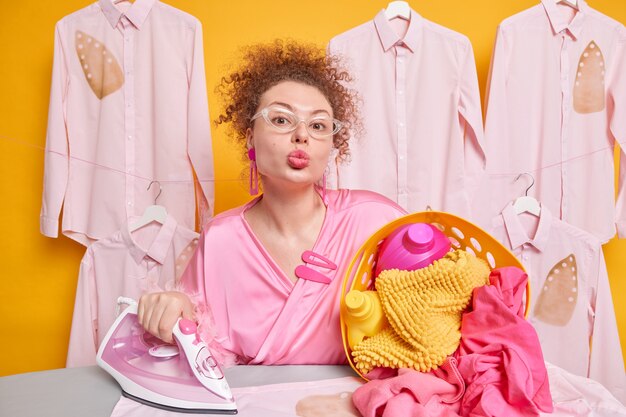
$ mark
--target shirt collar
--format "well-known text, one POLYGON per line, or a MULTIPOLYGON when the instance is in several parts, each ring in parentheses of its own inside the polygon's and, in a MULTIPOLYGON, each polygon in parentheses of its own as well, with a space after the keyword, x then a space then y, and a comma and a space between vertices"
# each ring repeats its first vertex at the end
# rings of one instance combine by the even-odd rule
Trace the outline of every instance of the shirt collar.
POLYGON ((559 10, 555 0, 541 0, 551 25, 554 35, 555 35, 566 29, 570 32, 574 39, 578 39, 580 35, 585 14, 588 12, 589 8, 585 0, 578 0, 577 3, 578 11, 571 22, 568 23, 559 10))
POLYGON ((153 241, 148 249, 146 250, 140 247, 135 241, 131 235, 130 228, 128 222, 122 229, 122 238, 129 250, 129 252, 134 260, 138 264, 147 256, 148 256, 162 265, 165 261, 166 257, 177 227, 177 221, 169 214, 164 223, 160 228, 155 239, 153 241))
POLYGON ((401 38, 392 27, 385 15, 385 12, 383 8, 374 18, 374 24, 384 51, 388 51, 392 47, 403 42, 411 52, 415 52, 417 49, 422 27, 422 18, 418 13, 411 9, 410 19, 408 28, 404 38, 401 38))
POLYGON ((142 24, 144 23, 150 11, 156 0, 136 0, 125 13, 121 11, 113 4, 113 0, 99 0, 100 7, 106 18, 112 27, 115 29, 122 16, 126 16, 129 21, 138 29, 141 29, 142 24))
POLYGON ((520 221, 520 219, 511 202, 502 210, 502 215, 505 227, 512 249, 515 249, 526 243, 530 244, 540 251, 543 251, 547 245, 550 233, 552 215, 548 209, 543 205, 541 205, 538 228, 533 239, 528 236, 520 221))

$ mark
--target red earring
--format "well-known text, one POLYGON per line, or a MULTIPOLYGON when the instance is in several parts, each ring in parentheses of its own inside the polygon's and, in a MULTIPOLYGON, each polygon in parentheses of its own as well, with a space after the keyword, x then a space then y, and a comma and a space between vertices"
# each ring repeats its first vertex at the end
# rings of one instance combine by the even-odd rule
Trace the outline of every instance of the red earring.
POLYGON ((253 196, 258 194, 258 172, 256 162, 256 156, 254 147, 248 150, 248 155, 250 162, 250 168, 249 189, 249 193, 253 196))

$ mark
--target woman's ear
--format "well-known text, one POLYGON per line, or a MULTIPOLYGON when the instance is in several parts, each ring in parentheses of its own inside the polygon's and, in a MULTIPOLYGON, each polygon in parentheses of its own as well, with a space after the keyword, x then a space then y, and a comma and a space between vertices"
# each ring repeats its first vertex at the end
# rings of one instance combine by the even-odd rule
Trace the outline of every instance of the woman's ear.
POLYGON ((253 132, 251 128, 247 128, 246 131, 246 139, 247 149, 255 148, 254 147, 253 132))

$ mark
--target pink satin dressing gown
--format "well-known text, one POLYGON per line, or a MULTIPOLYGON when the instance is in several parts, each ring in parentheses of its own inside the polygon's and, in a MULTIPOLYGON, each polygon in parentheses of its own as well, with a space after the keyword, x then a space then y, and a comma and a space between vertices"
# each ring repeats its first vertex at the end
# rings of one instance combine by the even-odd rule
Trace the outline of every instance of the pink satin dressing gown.
POLYGON ((226 365, 234 363, 257 364, 338 364, 347 362, 342 345, 339 321, 339 299, 343 277, 352 258, 360 246, 379 228, 406 213, 402 208, 387 198, 373 192, 340 190, 328 192, 328 201, 325 219, 312 251, 319 265, 302 262, 319 277, 327 278, 329 283, 300 278, 294 283, 279 267, 257 238, 244 217, 244 213, 259 201, 260 197, 241 207, 225 212, 213 218, 202 235, 196 251, 181 279, 182 290, 189 294, 196 303, 203 338, 208 342, 217 358, 226 365))

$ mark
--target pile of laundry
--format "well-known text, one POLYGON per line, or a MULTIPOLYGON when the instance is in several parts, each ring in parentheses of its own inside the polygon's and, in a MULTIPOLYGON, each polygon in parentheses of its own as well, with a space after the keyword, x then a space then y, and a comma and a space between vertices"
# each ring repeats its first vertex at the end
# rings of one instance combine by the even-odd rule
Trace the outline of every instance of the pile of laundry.
POLYGON ((351 291, 346 295, 344 317, 347 324, 347 337, 354 366, 370 380, 354 392, 353 403, 364 417, 423 416, 539 416, 541 412, 552 412, 553 406, 546 367, 537 334, 531 324, 524 317, 524 298, 528 276, 518 267, 504 267, 491 270, 485 261, 464 250, 451 250, 448 239, 439 235, 440 231, 424 224, 406 226, 394 247, 395 235, 390 235, 381 247, 378 261, 382 266, 374 281, 375 291, 351 291), (439 244, 439 251, 432 251, 439 244))

